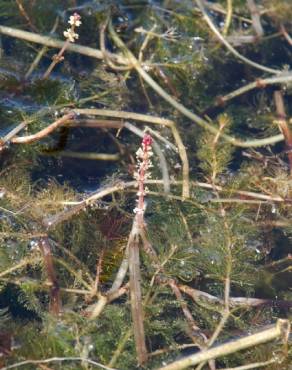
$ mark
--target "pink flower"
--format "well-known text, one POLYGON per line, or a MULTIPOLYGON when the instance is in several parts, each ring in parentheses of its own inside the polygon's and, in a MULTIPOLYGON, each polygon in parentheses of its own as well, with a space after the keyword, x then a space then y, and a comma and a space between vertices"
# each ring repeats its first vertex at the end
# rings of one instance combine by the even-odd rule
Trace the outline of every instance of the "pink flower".
POLYGON ((145 134, 142 141, 142 144, 146 146, 147 147, 151 146, 153 142, 153 141, 152 137, 148 134, 145 134))

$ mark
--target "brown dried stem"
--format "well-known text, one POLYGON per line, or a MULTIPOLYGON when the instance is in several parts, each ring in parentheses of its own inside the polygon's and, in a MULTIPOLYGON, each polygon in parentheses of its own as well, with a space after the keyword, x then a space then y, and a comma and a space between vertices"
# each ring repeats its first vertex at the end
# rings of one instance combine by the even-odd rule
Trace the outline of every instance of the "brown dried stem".
POLYGON ((53 59, 51 63, 47 69, 43 76, 43 79, 47 79, 56 65, 61 62, 64 58, 63 55, 66 50, 70 44, 70 42, 68 38, 59 52, 59 53, 53 56, 53 59))
MULTIPOLYGON (((149 175, 148 170, 151 165, 150 158, 152 154, 151 150, 152 142, 152 138, 148 135, 145 134, 142 141, 142 146, 137 152, 137 171, 135 174, 138 184, 137 201, 137 206, 134 210, 135 214, 128 240, 125 256, 120 268, 116 279, 110 292, 115 291, 118 289, 124 278, 126 272, 129 266, 130 294, 134 336, 137 355, 139 365, 142 365, 146 361, 148 356, 147 353, 144 328, 144 319, 142 303, 141 280, 139 249, 140 238, 143 238, 143 233, 145 225, 144 220, 145 202, 144 198, 146 193, 145 188, 145 182, 149 175)), ((107 302, 107 296, 101 296, 91 315, 91 319, 96 318, 104 308, 107 302)))
POLYGON ((10 274, 17 270, 21 269, 31 264, 38 262, 42 261, 41 260, 40 256, 33 256, 22 259, 20 262, 5 270, 0 272, 0 279, 1 279, 5 276, 10 274))
POLYGON ((263 28, 261 24, 260 15, 260 13, 256 4, 254 0, 247 0, 247 6, 249 9, 251 13, 252 23, 252 25, 256 34, 257 38, 261 38, 264 34, 264 32, 263 28))
POLYGON ((130 235, 127 247, 129 251, 129 272, 130 286, 131 308, 133 324, 134 335, 138 361, 140 365, 146 362, 148 356, 146 347, 144 327, 144 317, 142 305, 141 280, 140 264, 139 255, 139 232, 137 228, 137 215, 136 215, 130 235))
POLYGON ((112 61, 111 54, 106 50, 105 43, 105 30, 107 26, 108 22, 108 20, 102 24, 100 28, 100 49, 104 57, 105 62, 108 64, 111 69, 119 71, 126 71, 132 69, 132 67, 128 65, 129 66, 123 66, 117 65, 112 61))
POLYGON ((50 294, 50 312, 55 315, 58 315, 60 311, 61 302, 60 298, 60 294, 58 281, 55 272, 52 255, 51 253, 51 249, 48 238, 41 238, 39 241, 38 245, 42 253, 49 282, 51 283, 50 294))
POLYGON ((62 117, 51 124, 42 130, 35 134, 19 137, 15 137, 11 138, 11 142, 14 144, 28 144, 42 139, 50 134, 59 127, 63 125, 69 121, 67 120, 72 120, 72 118, 76 115, 72 112, 66 114, 62 117))
MULTIPOLYGON (((231 100, 245 93, 254 89, 261 88, 263 88, 269 85, 280 84, 287 84, 292 81, 292 73, 284 73, 284 71, 281 75, 274 77, 267 78, 263 79, 259 79, 229 93, 224 96, 220 96, 217 100, 215 106, 219 106, 230 100, 231 100)), ((210 108, 206 109, 209 110, 210 108)))
POLYGON ((235 56, 246 64, 251 66, 262 71, 274 74, 279 74, 283 71, 273 69, 259 64, 247 58, 242 55, 235 49, 230 44, 221 34, 207 13, 205 9, 201 0, 196 0, 196 2, 206 21, 210 28, 222 44, 235 56))
POLYGON ((91 295, 93 296, 97 294, 99 288, 100 280, 100 276, 102 272, 102 266, 104 258, 105 251, 104 247, 101 251, 100 255, 97 261, 96 268, 96 274, 94 284, 91 295))
POLYGON ((225 21, 223 32, 223 35, 227 35, 230 25, 232 20, 233 12, 232 0, 227 0, 227 9, 225 21))
MULTIPOLYGON (((108 53, 111 59, 119 64, 124 65, 134 64, 133 65, 141 75, 145 81, 149 83, 152 88, 179 111, 187 117, 211 132, 216 133, 216 128, 201 118, 173 99, 162 89, 157 85, 143 69, 139 63, 135 63, 135 59, 131 60, 131 58, 126 57, 126 58, 116 54, 108 53)), ((41 44, 55 48, 61 48, 64 46, 64 42, 48 37, 25 31, 20 30, 13 28, 0 25, 0 33, 13 37, 19 38, 27 41, 41 44)), ((243 147, 257 147, 276 143, 283 140, 283 135, 277 135, 263 139, 259 139, 242 141, 226 134, 221 137, 236 146, 243 147)), ((103 60, 104 56, 100 50, 75 44, 70 44, 67 50, 73 52, 79 53, 91 57, 103 60)), ((186 155, 182 142, 178 147, 180 154, 186 155)), ((188 170, 183 167, 185 177, 188 170)), ((272 70, 276 73, 281 73, 281 71, 272 70)), ((174 126, 176 133, 178 134, 177 130, 174 126)))
MULTIPOLYGON (((89 127, 93 128, 98 127, 116 128, 120 129, 124 127, 126 128, 140 137, 144 135, 142 131, 128 122, 108 120, 94 120, 86 119, 72 120, 75 113, 71 112, 64 116, 36 134, 27 136, 13 138, 11 142, 16 144, 23 143, 30 143, 41 139, 51 133, 60 126, 67 125, 89 127)), ((114 161, 120 159, 118 154, 88 153, 83 153, 68 151, 58 152, 58 155, 83 159, 102 160, 114 161)), ((170 190, 170 183, 166 160, 164 155, 158 144, 154 141, 153 147, 159 159, 163 178, 164 180, 164 189, 167 194, 170 190)), ((27 124, 24 122, 15 129, 10 132, 10 137, 14 136, 16 132, 20 131, 27 124)), ((180 138, 175 135, 176 139, 180 142, 180 138)), ((7 135, 2 141, 4 145, 4 139, 7 141, 7 135)), ((164 123, 164 120, 160 121, 164 123)))
MULTIPOLYGON (((285 301, 266 299, 255 298, 239 297, 229 297, 229 301, 230 307, 250 307, 269 306, 278 305, 282 307, 292 307, 292 301, 285 301)), ((183 292, 188 295, 196 302, 208 302, 212 303, 216 305, 221 304, 219 305, 224 305, 224 300, 203 291, 198 290, 182 284, 178 284, 179 289, 183 292)))
MULTIPOLYGON (((50 47, 60 49, 64 48, 65 41, 58 40, 51 37, 39 35, 39 34, 21 30, 1 25, 0 26, 0 33, 4 34, 8 36, 18 38, 26 41, 44 45, 50 47)), ((72 52, 77 53, 101 60, 104 59, 104 55, 100 50, 76 44, 70 44, 67 46, 67 50, 72 52)), ((108 53, 111 59, 120 64, 124 65, 128 65, 128 60, 117 54, 108 53)))
MULTIPOLYGON (((111 161, 116 161, 120 160, 120 156, 118 153, 116 154, 101 153, 87 152, 78 152, 66 150, 64 151, 59 151, 55 154, 59 157, 65 157, 82 159, 89 160, 111 161)), ((52 153, 48 154, 51 155, 51 154, 52 153)))
POLYGON ((29 122, 30 121, 23 121, 14 128, 6 135, 2 138, 0 140, 0 151, 2 151, 6 143, 8 142, 17 135, 20 131, 26 127, 29 122))
POLYGON ((282 23, 280 26, 280 30, 282 34, 285 38, 287 42, 288 42, 291 47, 292 45, 292 38, 287 31, 284 25, 282 23))
MULTIPOLYGON (((115 42, 125 53, 129 61, 141 76, 152 88, 157 93, 165 100, 176 109, 181 113, 196 123, 203 128, 214 134, 217 134, 218 130, 214 125, 210 124, 207 120, 203 119, 199 116, 192 112, 183 105, 177 101, 156 83, 151 77, 143 68, 143 67, 115 32, 111 24, 109 24, 109 28, 111 35, 115 42)), ((262 139, 249 140, 243 141, 236 138, 227 134, 222 134, 221 138, 235 146, 242 147, 257 147, 276 143, 283 140, 283 135, 278 135, 262 139)), ((277 74, 282 73, 282 71, 277 71, 277 74)), ((186 197, 186 193, 182 195, 186 197)))
POLYGON ((230 368, 226 368, 223 370, 250 370, 265 366, 275 363, 279 363, 281 362, 279 358, 275 357, 267 361, 261 362, 253 363, 246 365, 230 368))
POLYGON ((35 365, 53 362, 59 363, 74 362, 72 363, 77 362, 86 363, 97 367, 101 369, 108 370, 116 370, 112 368, 107 366, 102 365, 102 364, 84 357, 54 357, 50 358, 37 360, 27 360, 23 361, 10 365, 1 368, 1 370, 8 370, 17 368, 22 366, 29 365, 35 365))
POLYGON ((20 14, 25 18, 29 26, 34 32, 38 32, 37 28, 35 26, 32 22, 30 18, 25 9, 21 0, 16 0, 17 5, 19 9, 20 14))
MULTIPOLYGON (((72 205, 70 209, 45 218, 44 218, 42 222, 45 227, 49 229, 54 227, 60 223, 65 221, 69 219, 74 215, 78 214, 82 210, 83 210, 89 205, 106 196, 116 192, 121 192, 128 188, 133 188, 137 185, 137 181, 123 182, 119 182, 119 183, 97 191, 93 193, 88 197, 81 201, 76 201, 74 205, 72 205)), ((235 190, 234 193, 250 198, 258 199, 269 202, 271 201, 276 202, 287 202, 292 201, 291 199, 286 199, 282 197, 278 196, 272 196, 264 194, 254 192, 239 190, 235 190)), ((214 187, 210 183, 196 182, 191 182, 194 186, 198 186, 213 191, 214 187)), ((158 185, 163 185, 164 181, 162 180, 146 180, 145 184, 149 185, 153 184, 158 185)), ((171 196, 175 199, 182 201, 188 201, 181 197, 175 196, 171 196)), ((220 186, 216 185, 215 189, 220 192, 225 190, 220 186)), ((181 185, 181 181, 171 181, 171 184, 177 185, 181 185)), ((164 195, 164 193, 157 193, 160 195, 164 195)), ((224 201, 224 199, 220 199, 220 201, 224 201)), ((241 201, 240 199, 237 201, 241 201)), ((212 200, 215 201, 216 199, 212 200)))
POLYGON ((288 320, 283 320, 279 319, 276 324, 271 327, 272 328, 265 329, 255 334, 249 335, 215 347, 186 357, 176 361, 168 365, 162 367, 157 370, 180 370, 218 357, 225 356, 244 349, 256 346, 256 345, 270 341, 279 338, 283 338, 286 342, 290 331, 290 325, 288 320))
POLYGON ((67 22, 70 24, 70 28, 65 31, 64 34, 65 38, 66 36, 66 41, 61 49, 58 54, 53 56, 51 64, 49 66, 43 76, 43 79, 47 79, 56 65, 65 59, 63 55, 70 44, 75 42, 75 40, 79 38, 79 34, 75 33, 75 29, 81 25, 81 21, 80 20, 81 18, 79 14, 75 13, 69 18, 71 19, 67 22))
POLYGON ((286 115, 283 97, 282 92, 278 90, 274 92, 274 99, 277 115, 277 119, 276 123, 277 123, 280 130, 284 136, 287 150, 288 159, 289 161, 290 173, 292 176, 292 134, 287 123, 286 119, 286 115))
MULTIPOLYGON (((27 80, 33 72, 38 65, 41 59, 46 53, 48 51, 48 47, 47 46, 43 46, 37 54, 35 58, 31 64, 29 68, 24 77, 25 77, 25 80, 27 80)), ((59 23, 59 17, 56 17, 56 19, 52 28, 50 32, 50 34, 53 34, 56 30, 59 23)))
MULTIPOLYGON (((125 119, 129 119, 134 120, 140 122, 147 122, 163 126, 169 127, 172 132, 182 164, 183 191, 183 197, 188 197, 189 193, 189 164, 185 147, 176 126, 174 121, 158 117, 135 113, 134 112, 118 111, 107 110, 99 109, 74 109, 74 112, 78 115, 93 115, 107 117, 111 117, 125 119)), ((167 187, 167 175, 165 171, 166 167, 162 162, 161 156, 157 150, 158 158, 159 156, 160 160, 164 181, 167 187)), ((128 126, 128 130, 130 127, 128 123, 124 123, 122 127, 128 126)), ((154 143, 154 149, 156 149, 156 145, 154 143)))
POLYGON ((108 303, 109 303, 117 299, 128 292, 129 290, 129 283, 125 284, 125 285, 114 290, 110 290, 105 294, 98 294, 98 300, 96 304, 91 305, 86 308, 86 316, 88 316, 90 320, 93 320, 99 317, 102 312, 108 303))
POLYGON ((152 145, 153 141, 150 135, 145 134, 142 141, 142 144, 136 154, 137 158, 137 171, 135 174, 138 184, 137 201, 137 206, 134 210, 135 216, 133 222, 131 231, 128 240, 127 248, 129 255, 129 271, 130 285, 131 307, 135 342, 139 365, 142 365, 146 361, 148 356, 146 346, 144 327, 144 317, 142 303, 141 280, 139 249, 140 237, 143 241, 144 228, 145 230, 144 213, 146 208, 145 199, 146 191, 145 186, 145 182, 150 175, 149 169, 151 166, 152 145))
POLYGON ((207 340, 206 336, 202 333, 200 329, 196 323, 193 317, 191 312, 188 307, 182 295, 177 283, 172 279, 167 279, 167 284, 169 285, 173 292, 177 300, 180 304, 183 313, 185 317, 189 327, 189 330, 188 335, 196 346, 201 349, 205 349, 206 348, 205 344, 207 340), (195 333, 196 335, 193 334, 195 333))

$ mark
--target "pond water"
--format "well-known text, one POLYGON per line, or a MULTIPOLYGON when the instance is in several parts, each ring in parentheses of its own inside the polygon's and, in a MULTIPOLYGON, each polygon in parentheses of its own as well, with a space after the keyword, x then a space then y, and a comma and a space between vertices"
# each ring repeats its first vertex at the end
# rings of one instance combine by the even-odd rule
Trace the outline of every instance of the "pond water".
MULTIPOLYGON (((57 357, 74 357, 80 360, 48 364, 53 369, 89 369, 96 365, 79 358, 91 359, 111 368, 138 369, 139 353, 132 331, 129 287, 94 320, 88 320, 100 295, 109 294, 123 260, 133 220, 137 189, 132 183, 143 130, 147 129, 155 140, 152 179, 162 180, 165 190, 170 182, 170 194, 165 194, 160 184, 150 184, 145 215, 145 238, 154 249, 163 268, 159 270, 145 249, 141 248, 141 279, 147 351, 154 356, 149 356, 144 368, 155 369, 197 349, 191 346, 211 339, 222 316, 223 308, 229 305, 228 323, 220 330, 217 343, 243 336, 257 328, 264 328, 279 319, 288 319, 291 312, 292 198, 291 118, 292 86, 291 7, 288 0, 248 2, 242 0, 205 2, 187 0, 141 1, 42 1, 6 1, 0 1, 0 139, 1 150, 0 207, 0 365, 5 369, 19 361, 57 357), (92 49, 71 50, 69 44, 47 78, 43 78, 61 46, 47 47, 45 38, 34 40, 35 34, 65 41, 64 32, 70 28, 79 35, 76 44, 92 49), (20 138, 39 133, 70 112, 75 114, 49 133, 28 143, 19 143, 20 138), (232 298, 260 298, 258 305, 232 306, 232 298), (67 21, 75 12, 81 16, 81 25, 72 27, 67 21), (185 292, 185 286, 200 293, 194 301, 185 292), (173 294, 168 279, 174 279, 181 293, 173 294), (199 330, 190 329, 190 315, 199 330), (180 303, 183 298, 191 316, 180 303), (24 30, 30 34, 18 34, 16 30, 24 30), (118 186, 114 193, 106 190, 118 186), (45 220, 55 220, 53 226, 45 220)), ((242 354, 237 353, 216 362, 220 368, 271 360, 266 369, 285 369, 288 356, 279 344, 270 342, 242 354), (276 353, 284 362, 276 362, 276 353)), ((38 366, 28 363, 18 368, 34 369, 38 366)))

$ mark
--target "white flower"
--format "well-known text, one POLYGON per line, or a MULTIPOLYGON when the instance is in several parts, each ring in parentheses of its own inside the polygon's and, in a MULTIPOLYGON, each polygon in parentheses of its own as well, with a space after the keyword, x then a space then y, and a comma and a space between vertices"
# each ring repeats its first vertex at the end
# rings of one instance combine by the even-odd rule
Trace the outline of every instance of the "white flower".
POLYGON ((143 210, 137 207, 135 208, 134 208, 133 212, 136 214, 142 214, 145 212, 143 210))
POLYGON ((66 29, 68 30, 64 31, 64 37, 68 39, 70 42, 74 43, 76 38, 77 40, 79 37, 80 36, 71 29, 66 29))
POLYGON ((154 166, 151 160, 149 159, 147 164, 147 168, 151 168, 154 167, 154 166))
POLYGON ((75 13, 73 14, 75 15, 70 16, 68 23, 72 26, 80 27, 79 26, 83 23, 80 20, 81 18, 79 14, 75 13))
POLYGON ((141 147, 139 147, 139 148, 136 152, 136 157, 139 158, 143 158, 143 155, 144 153, 141 147))
POLYGON ((70 16, 68 23, 71 25, 75 25, 75 17, 74 16, 70 16))

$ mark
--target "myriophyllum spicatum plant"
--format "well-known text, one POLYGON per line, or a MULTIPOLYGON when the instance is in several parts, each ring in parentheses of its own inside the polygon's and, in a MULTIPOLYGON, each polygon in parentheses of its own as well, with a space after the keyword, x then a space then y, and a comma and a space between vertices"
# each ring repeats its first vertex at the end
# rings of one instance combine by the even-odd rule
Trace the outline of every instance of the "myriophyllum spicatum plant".
POLYGON ((137 162, 137 170, 134 174, 134 178, 138 181, 137 204, 138 205, 134 208, 134 212, 136 215, 138 227, 144 227, 144 214, 146 206, 145 203, 145 196, 147 192, 147 188, 145 186, 145 181, 151 178, 151 174, 149 170, 153 165, 151 161, 151 157, 153 154, 152 149, 152 145, 153 141, 151 136, 149 134, 145 134, 143 138, 141 147, 137 150, 136 154, 137 162))
POLYGON ((66 40, 62 48, 57 55, 54 55, 52 62, 46 71, 43 76, 43 79, 47 79, 55 66, 64 59, 63 55, 70 43, 74 43, 79 37, 79 35, 76 31, 76 28, 81 26, 80 25, 82 24, 81 20, 81 16, 77 13, 72 14, 70 17, 68 22, 71 26, 65 31, 63 33, 66 40))
POLYGON ((141 146, 136 153, 137 163, 137 171, 133 174, 138 183, 137 200, 136 199, 137 204, 134 210, 135 215, 131 231, 129 236, 127 248, 129 255, 129 267, 130 285, 131 307, 136 350, 139 364, 143 364, 147 359, 147 351, 145 341, 144 325, 143 320, 142 296, 140 283, 141 279, 139 253, 139 243, 141 239, 143 244, 145 240, 145 235, 144 231, 145 227, 144 218, 145 206, 145 197, 147 190, 145 187, 145 181, 151 177, 149 170, 152 166, 151 157, 153 155, 152 150, 152 146, 153 140, 149 134, 145 134, 143 138, 141 146))
POLYGON ((80 26, 82 24, 81 20, 81 16, 77 13, 74 13, 74 14, 70 16, 68 23, 69 23, 71 27, 69 28, 63 33, 66 39, 70 42, 74 43, 79 37, 78 33, 75 32, 75 28, 80 26))

